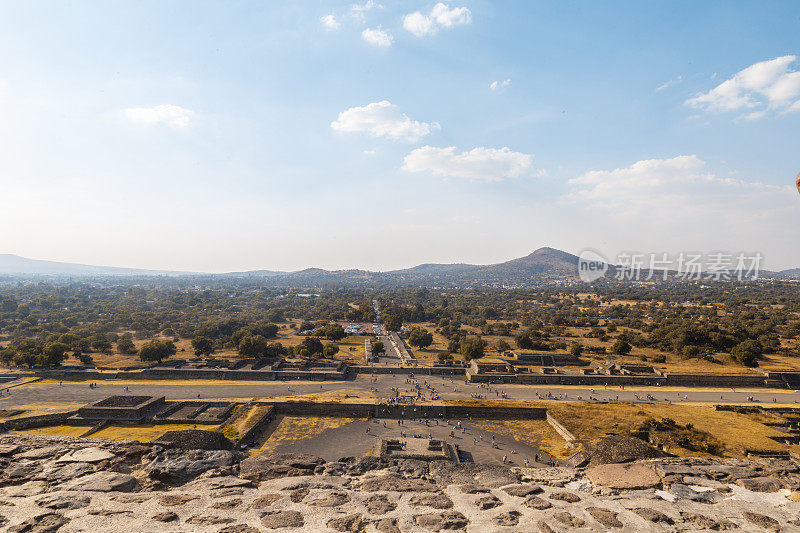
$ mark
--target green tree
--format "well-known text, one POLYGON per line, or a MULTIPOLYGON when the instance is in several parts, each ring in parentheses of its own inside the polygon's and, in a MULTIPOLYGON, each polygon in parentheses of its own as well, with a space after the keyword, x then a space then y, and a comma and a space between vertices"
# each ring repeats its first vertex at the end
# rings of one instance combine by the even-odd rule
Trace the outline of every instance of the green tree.
POLYGON ((496 343, 496 348, 498 352, 503 353, 511 349, 511 347, 508 342, 503 339, 499 339, 496 343))
POLYGON ((570 348, 569 353, 574 356, 580 356, 583 352, 583 347, 580 343, 576 342, 573 342, 570 346, 570 348))
POLYGON ((453 357, 451 353, 447 351, 442 351, 437 354, 437 359, 440 364, 443 364, 453 359, 453 357))
POLYGON ((409 333, 408 340, 409 344, 416 347, 420 349, 424 349, 430 346, 433 342, 433 337, 431 333, 426 330, 422 328, 415 328, 409 333))
POLYGON ((459 352, 460 350, 461 342, 461 338, 459 337, 455 337, 450 339, 449 338, 447 349, 450 352, 459 352))
POLYGON ((333 341, 338 341, 346 337, 346 334, 343 327, 340 324, 333 323, 327 324, 324 328, 324 335, 328 340, 333 341))
POLYGON ((172 340, 161 340, 157 339, 144 343, 139 351, 139 356, 142 361, 148 362, 152 362, 156 361, 160 363, 161 361, 170 357, 176 353, 177 349, 172 340))
POLYGON ((210 338, 203 336, 199 336, 192 339, 191 344, 193 348, 196 355, 210 355, 214 350, 213 346, 213 342, 210 338))
POLYGON ((324 347, 321 341, 316 337, 306 337, 303 342, 295 347, 295 353, 302 357, 312 357, 320 355, 323 353, 324 347))
POLYGON ((385 352, 385 347, 382 341, 376 341, 371 344, 371 348, 370 350, 373 355, 374 355, 385 352))
POLYGON ((55 342, 47 345, 42 354, 42 364, 49 366, 54 365, 59 365, 66 357, 66 352, 70 349, 67 344, 59 342, 55 342))
POLYGON ((731 353, 733 357, 745 366, 752 367, 758 366, 758 359, 763 355, 763 348, 759 342, 753 339, 747 339, 734 347, 731 353))
POLYGON ((483 357, 486 345, 486 341, 479 337, 467 337, 461 340, 459 351, 467 362, 483 357))
POLYGON ((6 348, 4 349, 0 349, 0 360, 4 365, 9 366, 13 361, 16 355, 16 351, 11 348, 6 348))
POLYGON ((698 346, 692 345, 687 345, 682 348, 681 354, 684 359, 697 358, 701 356, 701 350, 698 346))
POLYGON ((117 341, 117 348, 120 353, 125 354, 135 354, 137 351, 135 346, 131 337, 126 335, 122 335, 117 341))
POLYGON ((240 339, 237 349, 240 356, 247 357, 261 358, 265 356, 267 351, 267 339, 260 335, 248 335, 240 339))
POLYGON ((533 349, 533 340, 529 333, 524 332, 515 336, 514 340, 518 348, 523 349, 533 349))
POLYGON ((324 343, 322 355, 327 358, 331 358, 337 353, 339 352, 339 347, 334 343, 324 343))
POLYGON ((267 345, 266 353, 266 357, 273 358, 281 357, 288 355, 288 349, 278 342, 274 342, 267 345))
POLYGON ((385 328, 389 331, 399 331, 402 326, 402 320, 398 316, 394 315, 387 315, 384 320, 384 324, 385 328))
POLYGON ((612 346, 612 353, 619 355, 626 355, 631 353, 632 347, 628 342, 622 339, 617 339, 612 346))
POLYGON ((8 296, 0 300, 0 311, 4 312, 9 313, 16 311, 18 307, 17 300, 12 296, 8 296))
POLYGON ((112 343, 103 335, 95 335, 91 340, 91 346, 95 351, 103 353, 110 353, 112 349, 112 343))

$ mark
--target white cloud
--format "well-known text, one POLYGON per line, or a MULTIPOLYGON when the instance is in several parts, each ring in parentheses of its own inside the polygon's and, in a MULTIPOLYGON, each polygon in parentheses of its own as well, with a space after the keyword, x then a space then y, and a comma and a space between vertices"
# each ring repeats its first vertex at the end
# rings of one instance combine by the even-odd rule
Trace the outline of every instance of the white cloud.
POLYGON ((362 31, 362 39, 375 46, 383 47, 387 47, 391 46, 393 39, 392 35, 379 27, 374 29, 368 28, 362 31))
POLYGON ((675 85, 681 82, 682 82, 683 78, 682 76, 678 76, 678 77, 670 80, 664 83, 655 89, 656 92, 660 92, 668 88, 673 85, 675 85))
POLYGON ((790 112, 800 109, 800 71, 790 69, 790 65, 797 60, 797 56, 789 55, 754 64, 742 70, 710 91, 698 95, 685 101, 687 105, 712 111, 731 111, 758 108, 758 112, 749 114, 745 118, 759 118, 767 113, 758 114, 766 109, 775 111, 790 112))
POLYGON ((511 79, 507 79, 503 81, 493 81, 489 86, 489 87, 491 91, 495 91, 499 89, 506 88, 511 85, 511 79))
POLYGON ((532 164, 532 156, 527 154, 512 151, 506 147, 499 149, 480 147, 461 153, 456 153, 456 147, 438 148, 427 145, 414 150, 405 157, 403 170, 414 172, 428 172, 441 176, 493 182, 522 177, 530 172, 532 164))
POLYGON ((341 26, 340 22, 336 18, 333 14, 329 14, 320 18, 320 21, 324 27, 328 30, 338 30, 341 26))
POLYGON ((365 13, 374 9, 378 9, 383 7, 382 5, 377 3, 373 0, 369 0, 363 4, 356 4, 352 5, 351 9, 352 17, 361 22, 365 22, 365 13))
POLYGON ((783 195, 791 192, 790 188, 719 176, 707 170, 706 163, 695 155, 685 155, 667 159, 641 160, 628 167, 611 170, 591 171, 569 181, 574 191, 566 197, 571 200, 583 201, 598 207, 614 210, 619 213, 643 213, 670 210, 677 219, 688 209, 708 209, 711 213, 719 204, 731 207, 738 202, 745 202, 760 194, 773 194, 783 195))
POLYGON ((149 125, 164 124, 174 128, 184 128, 189 126, 191 120, 194 115, 193 111, 174 105, 166 104, 148 107, 127 108, 123 110, 123 116, 127 119, 136 123, 149 125))
POLYGON ((378 102, 374 102, 364 106, 350 108, 340 113, 337 120, 331 123, 331 127, 335 130, 343 132, 366 132, 375 137, 384 137, 395 140, 401 140, 411 142, 417 142, 434 131, 441 128, 437 122, 430 123, 415 121, 399 111, 399 107, 385 100, 378 102))
POLYGON ((469 24, 471 21, 471 13, 469 9, 465 7, 457 7, 451 8, 446 4, 439 2, 432 9, 427 16, 418 11, 408 14, 403 17, 403 25, 405 29, 418 37, 435 34, 441 28, 448 28, 459 25, 469 24))

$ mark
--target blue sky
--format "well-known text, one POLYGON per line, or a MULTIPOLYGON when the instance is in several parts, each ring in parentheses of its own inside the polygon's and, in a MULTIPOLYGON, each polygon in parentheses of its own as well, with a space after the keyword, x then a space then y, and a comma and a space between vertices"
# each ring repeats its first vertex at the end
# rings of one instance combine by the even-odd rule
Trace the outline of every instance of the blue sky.
POLYGON ((613 258, 618 252, 761 251, 769 268, 800 267, 797 227, 800 201, 792 181, 800 168, 798 141, 800 130, 800 5, 796 2, 392 2, 2 2, 0 6, 0 180, 6 223, 0 226, 0 251, 36 258, 137 267, 217 271, 309 267, 390 269, 426 262, 496 263, 548 245, 574 252, 590 246, 613 258))

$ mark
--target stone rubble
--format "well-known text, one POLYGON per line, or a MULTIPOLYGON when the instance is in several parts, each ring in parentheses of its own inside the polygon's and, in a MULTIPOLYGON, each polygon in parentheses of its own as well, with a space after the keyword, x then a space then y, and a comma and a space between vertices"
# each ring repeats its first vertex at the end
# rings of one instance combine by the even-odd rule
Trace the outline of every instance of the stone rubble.
POLYGON ((446 531, 499 532, 532 531, 560 533, 574 530, 635 532, 702 531, 784 532, 800 531, 800 464, 792 459, 654 458, 628 463, 585 467, 529 468, 351 457, 331 462, 307 455, 275 454, 253 457, 231 450, 187 450, 160 445, 58 437, 41 437, 0 434, 0 526, 11 532, 101 531, 105 532, 156 531, 231 533, 253 533, 301 528, 308 531, 333 531, 362 533, 435 532, 446 531))

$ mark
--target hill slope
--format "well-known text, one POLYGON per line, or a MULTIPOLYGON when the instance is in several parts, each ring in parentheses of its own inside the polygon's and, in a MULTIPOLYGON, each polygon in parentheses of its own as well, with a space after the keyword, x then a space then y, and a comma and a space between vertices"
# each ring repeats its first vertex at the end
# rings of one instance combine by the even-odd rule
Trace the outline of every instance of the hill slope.
POLYGON ((9 275, 37 275, 60 276, 143 276, 191 274, 188 272, 183 272, 137 269, 89 265, 51 261, 30 259, 11 254, 0 254, 0 274, 9 275))

